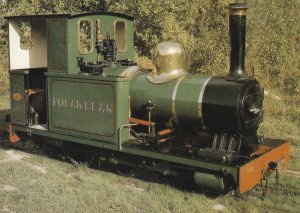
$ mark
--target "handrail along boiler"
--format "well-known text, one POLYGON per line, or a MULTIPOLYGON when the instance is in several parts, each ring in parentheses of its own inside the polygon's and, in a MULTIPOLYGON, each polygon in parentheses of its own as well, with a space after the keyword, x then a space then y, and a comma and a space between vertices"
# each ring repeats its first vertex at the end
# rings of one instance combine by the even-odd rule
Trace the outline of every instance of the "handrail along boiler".
POLYGON ((230 60, 230 70, 227 76, 223 77, 204 76, 199 74, 188 74, 184 64, 184 50, 179 43, 169 41, 160 43, 153 52, 154 69, 150 72, 139 67, 132 61, 134 51, 133 40, 133 18, 123 14, 96 11, 91 13, 18 16, 6 17, 9 22, 9 42, 12 119, 10 129, 11 142, 19 142, 21 134, 35 135, 87 145, 92 149, 97 150, 97 157, 102 161, 136 167, 143 167, 167 174, 182 174, 192 175, 196 184, 201 188, 216 191, 227 191, 235 188, 239 193, 243 193, 254 187, 272 173, 281 174, 289 160, 290 147, 288 142, 275 139, 262 139, 257 136, 257 130, 262 120, 264 91, 253 77, 247 76, 244 66, 245 57, 246 17, 247 6, 242 3, 229 4, 229 18, 231 49, 230 60))

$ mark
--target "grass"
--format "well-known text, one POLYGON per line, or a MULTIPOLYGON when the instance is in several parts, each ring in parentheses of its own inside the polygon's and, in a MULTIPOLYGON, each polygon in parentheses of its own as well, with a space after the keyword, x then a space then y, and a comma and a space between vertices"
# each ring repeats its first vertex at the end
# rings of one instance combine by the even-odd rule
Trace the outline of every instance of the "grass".
POLYGON ((292 97, 280 95, 274 95, 279 93, 274 92, 270 92, 268 96, 265 97, 264 106, 265 113, 264 120, 259 129, 259 134, 266 137, 277 138, 291 141, 291 160, 288 168, 296 169, 300 170, 300 115, 300 97, 292 97))
MULTIPOLYGON (((10 108, 10 105, 8 96, 2 97, 4 96, 0 96, 0 131, 6 130, 8 125, 7 124, 5 121, 6 114, 8 113, 8 109, 10 108)), ((0 142, 1 144, 1 140, 0 142)))
POLYGON ((0 110, 5 110, 10 108, 10 103, 9 96, 7 95, 2 95, 4 96, 0 96, 0 110))

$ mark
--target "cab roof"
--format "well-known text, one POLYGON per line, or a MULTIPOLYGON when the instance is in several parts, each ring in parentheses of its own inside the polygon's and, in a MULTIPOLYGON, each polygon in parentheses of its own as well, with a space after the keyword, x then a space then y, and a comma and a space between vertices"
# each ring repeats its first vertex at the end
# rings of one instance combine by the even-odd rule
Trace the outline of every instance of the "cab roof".
POLYGON ((84 16, 97 15, 105 15, 114 16, 127 19, 131 21, 132 21, 135 19, 131 16, 125 15, 125 14, 110 12, 104 12, 94 11, 96 12, 91 12, 73 13, 55 14, 44 14, 38 15, 40 14, 26 15, 10 16, 6 16, 5 19, 10 20, 10 19, 21 18, 33 18, 37 17, 46 18, 68 18, 70 19, 84 16))

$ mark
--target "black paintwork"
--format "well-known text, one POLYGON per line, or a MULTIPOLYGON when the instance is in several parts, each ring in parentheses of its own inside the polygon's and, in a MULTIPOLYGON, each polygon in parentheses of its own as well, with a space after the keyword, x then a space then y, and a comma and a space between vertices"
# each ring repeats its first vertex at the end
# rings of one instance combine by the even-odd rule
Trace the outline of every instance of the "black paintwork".
POLYGON ((43 15, 38 14, 30 15, 12 16, 6 16, 5 19, 19 18, 20 19, 35 17, 54 18, 75 18, 84 16, 97 15, 107 15, 114 16, 127 19, 132 21, 135 19, 131 16, 129 16, 125 14, 116 13, 112 12, 104 12, 96 11, 94 12, 90 12, 76 13, 50 14, 41 14, 43 15))
POLYGON ((203 106, 202 110, 204 123, 207 130, 212 133, 225 133, 233 135, 239 135, 250 138, 256 139, 256 132, 259 124, 262 118, 262 110, 258 114, 250 113, 250 109, 262 109, 263 96, 260 86, 256 80, 249 80, 241 82, 229 81, 223 78, 213 77, 206 87, 203 99, 203 106))
MULTIPOLYGON (((244 67, 245 59, 245 50, 246 28, 246 16, 244 15, 230 15, 229 18, 230 38, 231 44, 230 65, 230 72, 227 77, 227 80, 232 80, 236 81, 240 80, 244 80, 248 77, 247 76, 245 72, 245 65, 244 67)), ((237 5, 242 8, 246 8, 247 7, 242 7, 242 3, 241 5, 237 5)))

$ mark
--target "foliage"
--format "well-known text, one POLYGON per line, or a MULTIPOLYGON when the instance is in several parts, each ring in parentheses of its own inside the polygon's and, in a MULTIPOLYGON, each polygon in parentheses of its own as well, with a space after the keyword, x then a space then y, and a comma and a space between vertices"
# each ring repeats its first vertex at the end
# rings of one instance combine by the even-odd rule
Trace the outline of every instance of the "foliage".
POLYGON ((251 10, 249 10, 248 39, 248 67, 254 66, 260 76, 260 80, 266 85, 281 88, 283 91, 291 94, 299 92, 300 58, 300 18, 299 13, 300 5, 300 1, 293 0, 289 1, 273 1, 269 0, 265 1, 256 1, 252 0, 250 3, 251 10))
MULTIPOLYGON (((179 0, 175 1, 171 0, 106 0, 107 10, 124 13, 134 16, 136 28, 135 43, 138 54, 150 57, 151 51, 159 42, 169 40, 178 41, 182 43, 186 51, 186 60, 190 71, 209 75, 225 75, 229 68, 229 51, 230 47, 228 33, 228 12, 226 6, 234 0, 195 0, 191 1, 179 0)), ((255 74, 265 87, 280 90, 289 94, 294 94, 299 91, 300 55, 300 18, 299 14, 300 0, 268 0, 264 1, 254 0, 246 0, 249 5, 247 32, 247 55, 246 66, 249 75, 254 67, 255 74)), ((0 44, 1 58, 5 58, 7 54, 7 24, 2 17, 6 15, 54 13, 60 13, 96 10, 99 6, 99 1, 87 0, 82 1, 68 0, 11 0, 0 8, 0 44)))
POLYGON ((9 84, 7 68, 7 60, 0 60, 0 110, 1 108, 5 98, 7 98, 8 94, 8 90, 9 84), (5 96, 7 97, 4 97, 5 96))
POLYGON ((20 48, 24 50, 28 50, 32 48, 32 41, 31 26, 30 22, 26 21, 27 22, 22 21, 19 26, 20 28, 20 48))
POLYGON ((92 21, 88 20, 81 20, 80 23, 80 53, 87 54, 91 52, 92 48, 92 21))

